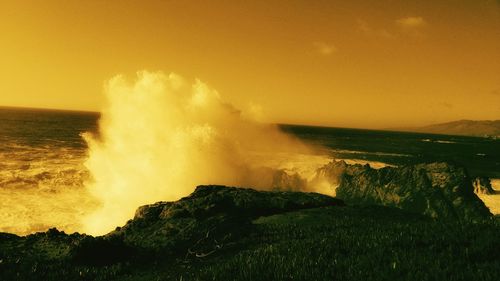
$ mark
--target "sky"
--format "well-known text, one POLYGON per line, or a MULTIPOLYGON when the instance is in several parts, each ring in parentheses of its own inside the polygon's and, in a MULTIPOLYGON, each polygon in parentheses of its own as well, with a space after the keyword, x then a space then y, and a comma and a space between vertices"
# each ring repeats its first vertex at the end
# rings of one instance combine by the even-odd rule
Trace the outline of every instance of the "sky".
POLYGON ((255 107, 262 111, 267 122, 365 128, 382 128, 416 126, 462 119, 500 119, 500 0, 447 0, 425 1, 397 0, 362 1, 358 0, 298 1, 236 1, 178 1, 116 0, 56 1, 0 0, 0 105, 98 111, 104 104, 103 84, 117 74, 123 74, 133 80, 137 71, 145 70, 177 73, 193 81, 198 78, 217 90, 223 98, 238 108, 255 107))

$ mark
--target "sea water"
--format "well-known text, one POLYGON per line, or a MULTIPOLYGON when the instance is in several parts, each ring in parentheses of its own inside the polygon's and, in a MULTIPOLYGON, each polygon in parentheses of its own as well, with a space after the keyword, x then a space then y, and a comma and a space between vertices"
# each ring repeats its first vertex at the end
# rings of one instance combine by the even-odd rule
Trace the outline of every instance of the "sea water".
POLYGON ((85 195, 84 182, 89 179, 89 174, 83 164, 86 158, 86 145, 80 134, 87 131, 95 132, 98 114, 91 113, 30 109, 6 108, 0 108, 0 232, 11 232, 19 234, 26 234, 38 231, 44 231, 51 227, 56 226, 71 231, 79 229, 79 217, 85 214, 90 204, 95 204, 90 197, 85 195))
POLYGON ((457 136, 376 130, 319 127, 288 125, 281 125, 283 130, 297 136, 305 141, 317 144, 324 147, 325 153, 336 159, 353 159, 359 161, 382 163, 396 166, 441 161, 450 162, 465 166, 472 177, 479 176, 484 176, 492 178, 500 178, 500 140, 479 137, 457 136))
MULTIPOLYGON (((78 219, 88 211, 89 207, 98 203, 85 193, 85 182, 89 180, 90 175, 84 165, 87 154, 87 146, 81 135, 87 132, 97 133, 98 113, 12 108, 0 108, 0 232, 12 232, 23 234, 45 230, 53 225, 61 225, 59 215, 64 214, 64 229, 70 231, 79 229, 78 219)), ((464 165, 472 176, 487 176, 491 178, 500 178, 500 141, 486 138, 355 129, 284 125, 280 125, 282 130, 299 138, 306 142, 320 146, 322 155, 332 159, 344 159, 350 162, 368 163, 376 167, 388 165, 403 165, 423 162, 446 161, 464 165)), ((302 156, 299 163, 308 163, 307 157, 302 156)), ((311 155, 312 160, 319 155, 311 155)), ((495 179, 494 184, 499 184, 495 179)))

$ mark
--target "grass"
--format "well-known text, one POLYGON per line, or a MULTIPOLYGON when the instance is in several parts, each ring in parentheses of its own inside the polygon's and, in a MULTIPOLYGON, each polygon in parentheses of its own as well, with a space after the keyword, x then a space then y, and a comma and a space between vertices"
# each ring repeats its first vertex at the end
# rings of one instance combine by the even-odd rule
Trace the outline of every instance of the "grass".
POLYGON ((236 235, 226 242, 221 249, 204 258, 186 257, 186 252, 178 252, 151 260, 143 257, 107 265, 83 265, 68 261, 44 262, 38 264, 38 269, 33 272, 33 264, 23 263, 7 268, 0 263, 0 280, 189 280, 404 280, 497 280, 500 275, 500 223, 498 219, 482 223, 468 224, 439 222, 391 208, 354 206, 344 207, 337 206, 304 210, 258 218, 242 234, 236 235))
MULTIPOLYGON (((167 264, 172 268, 153 274, 161 280, 496 280, 500 274, 500 243, 498 239, 500 232, 500 226, 498 222, 465 225, 456 223, 445 224, 392 209, 379 207, 328 207, 294 212, 257 219, 250 234, 233 244, 232 248, 209 259, 193 261, 182 265, 167 264)), ((154 280, 152 275, 144 274, 145 280, 154 280)), ((133 275, 127 280, 137 280, 133 275)))

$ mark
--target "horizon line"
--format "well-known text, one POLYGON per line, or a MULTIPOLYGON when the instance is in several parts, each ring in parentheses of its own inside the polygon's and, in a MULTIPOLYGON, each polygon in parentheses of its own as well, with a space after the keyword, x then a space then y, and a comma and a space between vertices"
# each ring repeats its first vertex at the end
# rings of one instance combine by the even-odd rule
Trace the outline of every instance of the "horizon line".
POLYGON ((85 113, 100 114, 100 112, 98 111, 89 110, 73 109, 63 109, 59 108, 43 107, 22 106, 21 106, 1 105, 0 104, 0 109, 19 109, 30 110, 49 111, 69 112, 80 113, 85 113))
MULTIPOLYGON (((436 123, 429 124, 418 126, 402 126, 380 127, 371 127, 347 126, 328 124, 322 124, 303 122, 294 123, 284 122, 266 122, 269 124, 281 125, 302 126, 317 127, 328 128, 351 129, 385 131, 408 132, 413 132, 412 129, 416 129, 425 127, 429 126, 445 124, 455 122, 466 121, 479 122, 483 121, 487 121, 491 122, 500 121, 500 119, 454 119, 454 120, 436 123)), ((0 109, 16 109, 29 110, 48 111, 91 114, 100 115, 101 113, 100 111, 77 109, 66 109, 47 107, 18 106, 14 105, 0 105, 0 109)))

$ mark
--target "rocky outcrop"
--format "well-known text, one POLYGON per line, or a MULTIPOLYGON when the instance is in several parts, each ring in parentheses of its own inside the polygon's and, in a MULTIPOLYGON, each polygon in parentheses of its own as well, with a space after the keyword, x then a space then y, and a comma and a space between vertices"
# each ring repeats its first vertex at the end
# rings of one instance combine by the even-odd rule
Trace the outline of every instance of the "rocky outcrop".
POLYGON ((387 167, 380 169, 373 169, 366 165, 359 165, 347 166, 341 177, 340 184, 336 191, 337 197, 350 203, 359 204, 373 204, 399 208, 413 212, 423 214, 435 218, 444 219, 479 220, 491 216, 489 210, 476 195, 470 179, 465 168, 445 163, 432 163, 398 167, 387 167))
POLYGON ((202 236, 222 243, 232 235, 239 235, 233 231, 244 231, 244 227, 257 217, 302 209, 328 206, 343 205, 343 201, 328 196, 315 193, 287 192, 264 192, 250 189, 220 186, 198 186, 191 195, 174 202, 161 202, 140 207, 136 212, 135 217, 123 227, 116 230, 107 236, 120 236, 126 244, 136 248, 154 251, 173 251, 184 250, 195 244, 202 236))
POLYGON ((259 217, 304 209, 332 206, 344 206, 343 201, 328 196, 315 193, 289 192, 267 192, 250 189, 220 186, 198 186, 191 195, 174 202, 159 202, 138 208, 133 219, 129 220, 125 226, 118 228, 105 236, 95 237, 77 233, 68 235, 55 229, 22 237, 11 234, 0 233, 0 268, 2 262, 13 263, 24 257, 30 257, 34 260, 62 260, 89 265, 103 265, 130 260, 161 259, 176 257, 204 257, 227 247, 228 243, 244 236, 252 225, 251 221, 259 217))
POLYGON ((288 191, 302 191, 306 190, 307 182, 306 180, 302 178, 299 174, 281 169, 277 169, 266 167, 260 167, 256 168, 249 168, 243 172, 244 175, 241 181, 243 185, 252 187, 257 190, 288 191))
POLYGON ((341 160, 342 161, 333 161, 322 167, 317 170, 315 175, 312 181, 312 184, 315 184, 321 181, 326 181, 330 183, 332 187, 336 187, 340 184, 340 180, 342 176, 346 171, 347 169, 351 169, 352 165, 348 165, 346 162, 341 160))
POLYGON ((477 194, 486 195, 490 195, 495 194, 495 192, 492 187, 490 179, 486 177, 478 177, 473 180, 472 185, 473 183, 474 193, 477 194))
MULTIPOLYGON (((430 279, 434 276, 449 276, 465 263, 471 263, 478 272, 460 272, 454 277, 480 276, 482 280, 497 280, 496 271, 485 271, 484 268, 498 268, 498 242, 495 238, 500 225, 490 222, 465 224, 460 221, 446 224, 396 209, 379 206, 343 206, 343 201, 316 193, 286 192, 267 192, 219 186, 199 186, 192 195, 175 202, 161 202, 141 207, 126 225, 104 236, 94 237, 77 233, 69 235, 55 229, 23 237, 0 232, 0 280, 246 280, 250 279, 267 280, 298 280, 330 280, 333 271, 323 274, 324 268, 332 265, 332 260, 345 261, 334 269, 336 274, 340 269, 350 273, 354 262, 363 261, 363 265, 369 272, 376 264, 381 264, 376 277, 392 273, 396 266, 406 269, 418 264, 424 273, 434 262, 421 262, 436 259, 438 264, 425 279, 430 279), (256 262, 262 263, 260 267, 249 267, 246 274, 234 278, 244 267, 256 262), (449 264, 450 256, 456 265, 443 273, 441 264, 449 264), (382 262, 374 262, 388 252, 397 253, 382 262), (281 271, 280 275, 275 274, 276 267, 281 271), (289 273, 291 263, 295 271, 289 273), (404 259, 393 260, 396 255, 404 259), (440 254, 436 257, 436 248, 440 254)), ((443 176, 442 167, 426 167, 421 169, 431 183, 446 183, 449 179, 442 176, 433 176, 433 171, 443 176)), ((355 178, 373 170, 368 166, 347 166, 342 176, 355 178)), ((357 275, 353 278, 347 275, 346 280, 363 279, 370 275, 357 275)), ((394 272, 395 278, 401 276, 401 272, 394 272)))
POLYGON ((305 189, 307 185, 307 181, 302 178, 296 173, 290 174, 283 170, 275 170, 272 177, 271 189, 278 191, 300 191, 305 189))
POLYGON ((351 165, 342 160, 334 160, 316 170, 315 174, 312 179, 308 183, 308 187, 312 187, 325 186, 325 193, 336 195, 336 190, 340 184, 344 174, 353 174, 359 170, 363 170, 370 167, 368 164, 364 165, 359 164, 355 164, 351 165))

